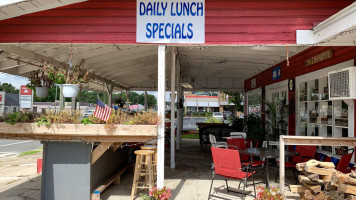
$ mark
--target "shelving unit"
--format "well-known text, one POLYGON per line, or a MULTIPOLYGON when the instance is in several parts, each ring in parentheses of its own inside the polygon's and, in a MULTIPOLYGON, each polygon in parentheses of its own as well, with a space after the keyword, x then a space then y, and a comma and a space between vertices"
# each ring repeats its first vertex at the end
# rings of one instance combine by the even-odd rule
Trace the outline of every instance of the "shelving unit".
MULTIPOLYGON (((297 119, 299 126, 299 133, 296 135, 303 136, 311 136, 334 137, 348 137, 348 106, 343 100, 329 100, 328 80, 327 76, 322 78, 310 80, 299 83, 298 93, 298 113, 299 115, 297 119)), ((332 153, 337 153, 338 149, 326 146, 320 148, 320 150, 328 151, 332 153)))

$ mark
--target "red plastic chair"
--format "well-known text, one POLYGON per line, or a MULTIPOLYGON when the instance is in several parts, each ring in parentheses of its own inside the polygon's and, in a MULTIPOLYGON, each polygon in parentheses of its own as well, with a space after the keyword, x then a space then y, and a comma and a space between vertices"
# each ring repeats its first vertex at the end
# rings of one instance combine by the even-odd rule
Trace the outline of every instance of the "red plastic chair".
POLYGON ((212 156, 213 158, 214 168, 212 180, 208 199, 210 199, 211 193, 211 191, 215 177, 216 174, 225 178, 227 188, 227 192, 231 191, 228 186, 227 179, 241 180, 240 181, 240 185, 242 181, 243 183, 244 181, 244 186, 242 195, 242 199, 246 198, 244 194, 247 183, 247 178, 251 177, 252 176, 253 181, 253 185, 255 194, 255 198, 256 198, 256 194, 255 185, 253 177, 254 171, 252 172, 248 172, 249 166, 245 166, 244 168, 241 168, 240 155, 238 150, 211 147, 212 156))
MULTIPOLYGON (((235 150, 234 146, 238 148, 238 150, 242 150, 246 149, 245 141, 244 138, 228 138, 227 141, 228 146, 229 144, 229 149, 231 149, 235 150)), ((246 154, 240 154, 240 157, 242 162, 246 162, 249 161, 249 156, 246 154)))
POLYGON ((347 173, 348 167, 352 158, 354 151, 353 147, 352 149, 348 149, 348 151, 347 152, 351 150, 353 151, 351 153, 342 155, 337 166, 336 170, 337 170, 343 173, 347 173))
MULTIPOLYGON (((245 140, 242 138, 228 138, 227 140, 227 144, 230 145, 229 149, 235 149, 230 147, 232 146, 236 146, 239 150, 243 150, 246 149, 245 140)), ((250 165, 251 163, 250 156, 246 154, 240 154, 240 157, 243 165, 250 165)), ((252 167, 256 167, 261 166, 266 162, 262 161, 256 161, 252 160, 252 167)), ((253 157, 252 158, 253 160, 253 157)))

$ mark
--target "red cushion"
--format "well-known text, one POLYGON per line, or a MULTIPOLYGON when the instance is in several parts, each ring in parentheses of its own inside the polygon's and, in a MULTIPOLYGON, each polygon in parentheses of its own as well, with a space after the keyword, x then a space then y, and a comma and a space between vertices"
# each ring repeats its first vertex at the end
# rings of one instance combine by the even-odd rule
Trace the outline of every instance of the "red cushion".
MULTIPOLYGON (((285 162, 285 167, 290 168, 296 168, 296 164, 291 162, 285 162)), ((278 160, 277 162, 278 166, 280 162, 278 160)))
MULTIPOLYGON (((254 167, 263 165, 265 162, 263 161, 254 161, 252 165, 254 167)), ((244 162, 243 165, 248 165, 252 162, 244 162)))

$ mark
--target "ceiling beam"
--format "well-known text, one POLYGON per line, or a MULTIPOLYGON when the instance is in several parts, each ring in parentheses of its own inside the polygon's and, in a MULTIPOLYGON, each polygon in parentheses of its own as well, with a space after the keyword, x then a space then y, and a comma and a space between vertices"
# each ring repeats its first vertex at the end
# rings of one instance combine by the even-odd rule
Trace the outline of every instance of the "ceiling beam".
MULTIPOLYGON (((68 69, 69 65, 63 62, 58 61, 49 57, 44 56, 25 49, 11 45, 10 46, 6 45, 0 45, 0 49, 8 53, 11 53, 20 56, 20 57, 28 59, 42 63, 44 61, 46 61, 63 69, 68 69)), ((93 73, 92 74, 92 75, 95 79, 108 84, 111 84, 115 87, 126 89, 129 89, 126 86, 114 83, 113 81, 99 76, 93 73)))

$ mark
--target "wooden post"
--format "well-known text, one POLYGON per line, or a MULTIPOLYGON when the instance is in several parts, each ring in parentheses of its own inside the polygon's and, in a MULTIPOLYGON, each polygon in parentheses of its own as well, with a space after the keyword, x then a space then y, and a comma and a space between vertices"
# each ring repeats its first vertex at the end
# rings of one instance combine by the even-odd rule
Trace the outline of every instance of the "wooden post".
POLYGON ((174 127, 175 121, 175 69, 175 59, 176 61, 175 47, 172 47, 172 55, 171 74, 171 169, 174 169, 175 167, 175 125, 174 127))
POLYGON ((144 96, 144 106, 146 112, 148 110, 147 97, 147 91, 145 91, 144 96))
POLYGON ((129 97, 130 91, 128 90, 126 90, 126 95, 127 107, 127 111, 131 110, 129 108, 130 104, 129 101, 129 97))
POLYGON ((284 139, 282 135, 280 137, 280 153, 279 157, 280 161, 279 173, 280 179, 280 189, 281 193, 285 198, 285 188, 284 190, 285 184, 285 150, 284 139))
POLYGON ((165 59, 165 49, 166 49, 165 45, 158 45, 158 103, 157 101, 158 107, 158 116, 160 120, 158 126, 158 131, 157 152, 157 158, 158 156, 157 163, 157 186, 159 189, 163 188, 164 184, 164 152, 165 142, 164 138, 165 138, 164 132, 165 118, 165 64, 166 66, 165 59))
POLYGON ((111 108, 112 106, 112 100, 113 86, 110 84, 105 84, 107 93, 108 95, 108 102, 107 102, 109 107, 111 108))
POLYGON ((177 124, 176 122, 177 127, 177 131, 176 146, 176 150, 179 150, 180 148, 181 131, 181 127, 180 125, 182 121, 182 108, 180 104, 182 96, 181 95, 182 88, 181 87, 181 81, 180 64, 178 58, 178 54, 176 60, 178 61, 176 65, 177 70, 176 79, 176 84, 177 90, 176 88, 177 94, 177 124))

